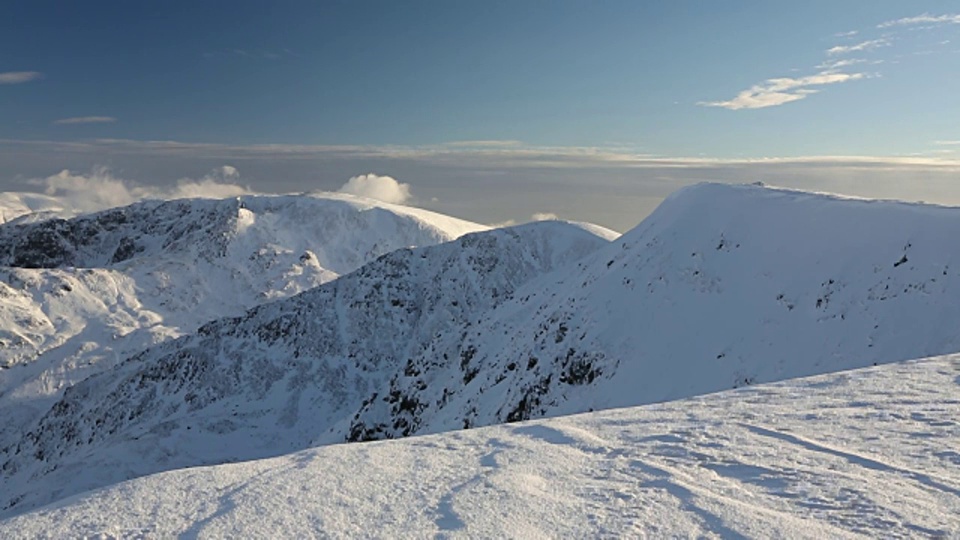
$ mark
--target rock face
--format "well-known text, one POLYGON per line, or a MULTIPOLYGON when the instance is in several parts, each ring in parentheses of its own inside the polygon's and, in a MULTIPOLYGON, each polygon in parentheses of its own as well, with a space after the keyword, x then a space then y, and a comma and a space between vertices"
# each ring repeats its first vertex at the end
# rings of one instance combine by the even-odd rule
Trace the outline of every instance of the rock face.
POLYGON ((0 453, 3 505, 9 514, 86 489, 161 470, 265 457, 320 444, 390 438, 600 409, 657 402, 754 384, 956 351, 960 348, 960 254, 952 246, 960 234, 960 209, 852 200, 758 187, 707 184, 677 192, 637 228, 611 243, 570 224, 545 223, 469 235, 446 245, 394 252, 317 289, 201 326, 195 334, 161 344, 70 388, 45 416, 25 429, 26 435, 0 453))

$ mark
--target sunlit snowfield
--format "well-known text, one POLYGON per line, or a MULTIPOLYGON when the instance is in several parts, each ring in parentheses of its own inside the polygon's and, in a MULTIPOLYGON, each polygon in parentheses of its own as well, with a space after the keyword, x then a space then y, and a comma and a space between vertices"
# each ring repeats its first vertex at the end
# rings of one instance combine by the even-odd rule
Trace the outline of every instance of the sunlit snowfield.
POLYGON ((0 536, 15 538, 60 538, 84 536, 114 538, 187 536, 216 537, 503 537, 526 538, 587 537, 858 538, 954 537, 960 533, 960 357, 940 357, 749 388, 675 402, 393 441, 332 446, 261 461, 182 470, 146 477, 73 498, 0 523, 0 536))

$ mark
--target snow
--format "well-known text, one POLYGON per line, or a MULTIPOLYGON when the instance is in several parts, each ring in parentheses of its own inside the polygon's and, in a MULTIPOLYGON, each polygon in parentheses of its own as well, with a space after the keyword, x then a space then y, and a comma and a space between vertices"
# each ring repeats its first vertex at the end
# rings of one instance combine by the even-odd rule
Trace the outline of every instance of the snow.
MULTIPOLYGON (((487 227, 426 211, 340 194, 316 194, 308 196, 250 196, 221 200, 191 199, 147 202, 65 220, 28 219, 33 213, 0 227, 0 328, 0 414, 6 419, 0 428, 0 447, 19 434, 28 423, 37 419, 71 385, 108 368, 150 346, 194 331, 211 319, 235 315, 266 301, 288 297, 331 280, 395 249, 441 243, 487 227)), ((49 197, 7 193, 0 203, 8 207, 19 201, 28 210, 50 203, 49 197)))
POLYGON ((689 537, 716 538, 878 538, 954 537, 960 534, 960 426, 960 357, 952 356, 882 366, 735 390, 681 401, 389 441, 329 446, 265 460, 173 471, 114 485, 0 522, 0 536, 7 538, 252 537, 500 538, 689 537))
POLYGON ((567 223, 577 226, 592 234, 609 241, 615 240, 621 236, 621 233, 612 230, 592 223, 584 222, 567 221, 567 223))
POLYGON ((424 248, 397 250, 344 277, 291 298, 261 305, 240 317, 223 319, 202 326, 197 333, 153 347, 68 388, 46 414, 0 441, 0 507, 23 507, 133 477, 173 468, 265 457, 308 447, 317 441, 336 442, 344 440, 351 416, 413 356, 422 355, 430 341, 457 330, 478 314, 510 297, 518 286, 604 247, 608 242, 579 227, 560 222, 539 222, 522 226, 467 235, 454 242, 424 248))
MULTIPOLYGON (((960 252, 960 208, 852 199, 756 186, 702 184, 676 192, 639 226, 621 236, 592 226, 556 221, 455 235, 483 228, 440 216, 338 196, 275 197, 145 204, 73 220, 0 225, 0 255, 8 265, 39 267, 3 269, 0 333, 12 368, 0 371, 0 412, 10 419, 0 431, 0 517, 11 518, 50 503, 76 505, 81 492, 105 487, 118 515, 181 504, 184 515, 141 525, 158 534, 204 526, 215 536, 268 530, 262 515, 340 535, 371 534, 351 527, 369 521, 385 537, 411 531, 489 536, 865 536, 958 535, 956 462, 958 358, 894 363, 960 352, 960 252), (552 420, 394 442, 342 446, 337 443, 427 435, 538 418, 552 420), (888 366, 775 385, 762 384, 879 365, 888 366), (185 500, 155 478, 196 491, 197 500, 185 500), (288 455, 278 460, 197 468, 288 455), (125 484, 119 482, 165 471, 169 473, 125 484)), ((141 526, 98 521, 77 532, 141 526)))

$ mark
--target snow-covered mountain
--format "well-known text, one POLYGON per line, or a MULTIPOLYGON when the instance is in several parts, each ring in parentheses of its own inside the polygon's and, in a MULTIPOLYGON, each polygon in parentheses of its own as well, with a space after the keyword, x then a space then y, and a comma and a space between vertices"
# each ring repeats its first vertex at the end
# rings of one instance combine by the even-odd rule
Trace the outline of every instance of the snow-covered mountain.
POLYGON ((776 384, 760 385, 682 401, 390 441, 329 446, 266 460, 173 471, 118 484, 0 522, 0 536, 7 538, 274 537, 471 538, 954 538, 960 536, 960 375, 960 358, 948 357, 880 366, 776 384))
POLYGON ((397 251, 322 287, 202 326, 194 335, 156 346, 70 388, 42 419, 24 426, 25 435, 7 443, 0 456, 7 515, 118 480, 173 468, 258 458, 329 443, 390 438, 683 398, 714 391, 960 350, 960 254, 951 245, 960 233, 960 209, 849 199, 760 187, 705 184, 677 192, 637 228, 610 244, 573 224, 547 223, 467 236, 456 242, 423 249, 397 251))
POLYGON ((637 228, 610 244, 570 224, 547 223, 468 236, 452 244, 396 252, 318 289, 203 326, 194 335, 147 350, 114 369, 77 384, 0 457, 8 513, 114 481, 171 468, 264 457, 320 444, 396 437, 681 398, 724 389, 960 350, 960 338, 954 330, 960 320, 960 254, 951 248, 960 231, 959 209, 890 202, 852 200, 759 187, 708 184, 689 188, 673 196, 637 228))
POLYGON ((747 185, 702 184, 672 194, 644 223, 592 256, 526 288, 463 330, 463 338, 436 345, 436 352, 411 359, 409 374, 400 374, 377 395, 399 395, 417 404, 399 412, 382 400, 369 401, 350 428, 365 439, 403 436, 397 424, 417 425, 421 433, 677 399, 735 387, 960 351, 960 252, 954 244, 960 236, 960 208, 850 199, 747 185), (457 358, 455 362, 435 362, 436 354, 457 358))
POLYGON ((0 412, 6 420, 0 428, 0 441, 4 441, 48 409, 64 388, 154 344, 188 333, 214 318, 238 314, 263 302, 292 295, 317 286, 397 248, 438 244, 486 227, 426 211, 343 195, 328 194, 303 196, 247 196, 223 200, 188 199, 173 201, 150 201, 70 219, 31 220, 25 217, 0 226, 0 373, 0 412))
POLYGON ((196 334, 150 349, 115 368, 71 387, 38 425, 2 450, 4 506, 14 502, 45 502, 58 492, 68 493, 168 468, 268 456, 305 447, 321 436, 343 438, 325 433, 336 424, 344 424, 375 390, 389 381, 408 358, 425 354, 431 342, 472 323, 472 318, 510 297, 519 285, 599 249, 609 241, 578 225, 559 222, 541 223, 468 235, 456 241, 432 247, 394 251, 344 277, 294 297, 257 307, 240 317, 221 320, 202 326, 196 334), (51 486, 51 490, 37 489, 38 482, 51 486))

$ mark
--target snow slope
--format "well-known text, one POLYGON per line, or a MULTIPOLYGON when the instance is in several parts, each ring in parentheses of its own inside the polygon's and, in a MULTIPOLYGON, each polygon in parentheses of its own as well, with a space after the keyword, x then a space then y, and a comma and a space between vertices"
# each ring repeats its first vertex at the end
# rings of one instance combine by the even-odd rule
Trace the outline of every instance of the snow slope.
POLYGON ((463 339, 438 344, 436 350, 458 360, 439 364, 430 354, 414 358, 408 375, 399 376, 378 395, 398 394, 416 402, 415 410, 395 411, 380 399, 368 402, 352 426, 371 438, 398 437, 397 421, 420 426, 420 433, 670 400, 747 385, 960 351, 960 252, 954 245, 960 234, 960 209, 894 202, 856 200, 755 186, 704 184, 684 189, 670 197, 642 224, 587 259, 525 286, 466 330, 463 339))
POLYGON ((960 536, 960 358, 955 356, 893 364, 775 384, 755 386, 682 401, 392 441, 328 446, 266 460, 166 472, 80 495, 0 523, 0 536, 7 538, 236 537, 533 538, 943 538, 960 536))
POLYGON ((576 225, 559 222, 538 223, 468 235, 454 242, 415 250, 403 249, 391 253, 342 278, 289 299, 262 305, 240 317, 224 319, 202 326, 196 334, 149 349, 113 369, 87 379, 68 389, 41 421, 24 429, 23 438, 8 438, 0 447, 2 507, 48 501, 53 497, 165 469, 268 456, 306 447, 323 435, 341 441, 351 415, 411 357, 426 354, 431 341, 470 324, 473 317, 508 298, 519 285, 603 247, 607 241, 576 225))
POLYGON ((0 428, 0 441, 6 440, 48 408, 65 387, 109 367, 151 345, 190 332, 211 319, 237 314, 265 301, 291 296, 347 273, 385 253, 407 246, 434 245, 486 227, 421 210, 338 194, 305 196, 250 196, 221 200, 191 199, 146 202, 69 219, 34 221, 22 218, 0 226, 0 382, 0 412, 6 420, 0 428))

